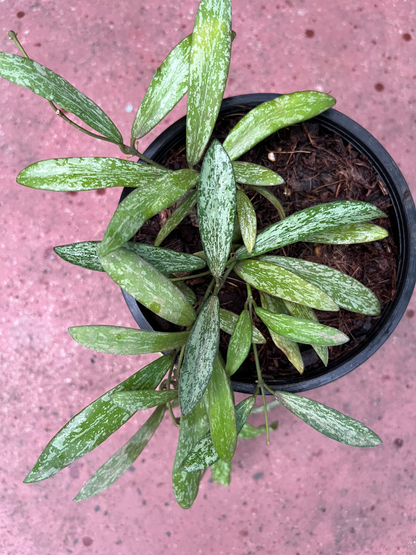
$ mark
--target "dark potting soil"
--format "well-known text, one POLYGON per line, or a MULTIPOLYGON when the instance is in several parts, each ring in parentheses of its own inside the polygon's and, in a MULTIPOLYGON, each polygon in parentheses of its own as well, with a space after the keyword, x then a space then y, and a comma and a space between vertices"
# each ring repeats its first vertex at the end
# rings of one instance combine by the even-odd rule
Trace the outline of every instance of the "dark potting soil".
MULTIPOLYGON (((286 180, 283 185, 268 188, 281 202, 287 215, 314 205, 337 200, 358 200, 372 203, 388 215, 393 213, 392 203, 380 178, 367 159, 337 135, 312 121, 283 129, 267 138, 244 155, 241 160, 263 165, 279 173, 286 180)), ((388 238, 374 242, 356 245, 322 245, 300 242, 269 253, 304 259, 332 267, 356 279, 373 291, 379 300, 382 308, 394 298, 396 291, 396 266, 397 250, 390 233, 388 238)), ((329 348, 330 361, 346 354, 362 342, 378 318, 358 314, 341 309, 337 312, 315 311, 321 323, 338 329, 350 336, 350 341, 343 345, 329 348)), ((253 314, 255 324, 267 339, 267 344, 259 346, 259 357, 264 379, 272 381, 298 376, 298 372, 271 340, 263 323, 253 314)), ((186 253, 194 253, 202 250, 195 209, 166 239, 161 246, 186 253)), ((221 307, 240 314, 246 299, 246 284, 232 272, 219 294, 221 307)), ((276 209, 263 197, 246 186, 245 190, 255 207, 259 231, 279 220, 276 209)), ((171 207, 145 223, 133 240, 153 244, 161 226, 172 211, 171 207)), ((161 163, 172 170, 187 168, 185 146, 171 150, 161 163)), ((241 113, 224 118, 217 123, 213 136, 223 142, 231 128, 239 121, 246 111, 242 108, 241 113)), ((305 364, 305 373, 318 369, 322 364, 313 349, 306 345, 300 345, 305 364)), ((257 379, 252 351, 245 363, 232 379, 247 381, 257 379)), ((211 278, 208 276, 185 281, 201 300, 211 278)), ((152 314, 159 329, 168 331, 181 329, 152 314)), ((220 350, 225 358, 230 336, 221 331, 220 350)), ((391 232, 391 226, 388 218, 374 222, 391 232)), ((256 301, 260 305, 258 292, 254 292, 256 301)))

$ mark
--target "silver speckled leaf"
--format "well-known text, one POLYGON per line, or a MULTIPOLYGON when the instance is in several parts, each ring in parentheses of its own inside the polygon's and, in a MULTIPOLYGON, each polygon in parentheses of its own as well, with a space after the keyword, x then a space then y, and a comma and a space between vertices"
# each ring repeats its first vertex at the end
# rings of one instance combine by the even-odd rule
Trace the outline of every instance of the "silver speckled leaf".
POLYGON ((282 184, 284 183, 283 178, 274 171, 263 166, 246 162, 236 161, 232 162, 235 175, 236 182, 241 184, 265 186, 272 186, 282 184))
POLYGON ((388 232, 383 228, 374 224, 364 223, 358 223, 344 226, 325 232, 317 233, 305 239, 305 242, 311 242, 323 244, 351 244, 362 243, 380 240, 388 236, 388 232))
MULTIPOLYGON (((222 308, 220 308, 220 329, 226 333, 232 335, 235 329, 238 319, 238 315, 232 312, 222 308)), ((266 344, 266 339, 258 329, 253 325, 252 328, 252 341, 257 344, 266 344)))

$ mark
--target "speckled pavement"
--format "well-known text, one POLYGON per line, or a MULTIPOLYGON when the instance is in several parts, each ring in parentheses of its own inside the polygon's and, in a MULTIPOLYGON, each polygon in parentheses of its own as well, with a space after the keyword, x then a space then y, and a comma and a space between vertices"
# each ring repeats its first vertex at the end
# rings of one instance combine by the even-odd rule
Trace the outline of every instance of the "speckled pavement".
MULTIPOLYGON (((106 443, 46 482, 25 486, 22 480, 51 436, 80 409, 144 365, 151 357, 118 357, 90 352, 75 343, 66 331, 70 325, 93 324, 135 325, 116 286, 106 275, 67 265, 54 254, 51 247, 76 241, 100 239, 118 202, 119 190, 63 194, 34 191, 15 184, 17 172, 39 159, 72 156, 123 156, 116 147, 85 137, 56 117, 44 100, 10 83, 0 80, 1 294, 1 360, 0 553, 6 555, 61 555, 66 553, 104 555, 210 555, 365 555, 416 554, 416 517, 415 298, 394 334, 372 359, 343 379, 307 394, 364 422, 381 436, 385 444, 369 451, 342 446, 320 435, 280 407, 274 411, 280 425, 268 446, 263 438, 239 443, 230 488, 222 488, 204 479, 195 506, 185 513, 175 503, 170 481, 177 432, 166 418, 149 447, 126 474, 106 493, 78 505, 71 501, 86 480, 147 419, 149 410, 136 416, 106 443)), ((416 6, 411 0, 332 0, 274 0, 267 2, 234 1, 234 27, 237 36, 226 96, 255 92, 289 92, 309 88, 331 93, 338 99, 337 108, 368 129, 391 152, 415 194, 416 50, 416 6)), ((155 70, 174 45, 191 32, 198 1, 132 2, 0 0, 0 51, 17 52, 6 33, 14 28, 31 56, 62 75, 100 105, 128 138, 135 111, 155 70)), ((164 128, 184 114, 183 100, 168 118, 141 143, 144 148, 164 128)))

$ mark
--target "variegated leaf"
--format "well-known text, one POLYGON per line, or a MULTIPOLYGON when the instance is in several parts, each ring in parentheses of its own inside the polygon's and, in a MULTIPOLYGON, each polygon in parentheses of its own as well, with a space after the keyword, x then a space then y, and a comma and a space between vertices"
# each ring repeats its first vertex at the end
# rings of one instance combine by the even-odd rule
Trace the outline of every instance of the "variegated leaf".
POLYGON ((284 183, 283 178, 275 172, 263 166, 246 162, 234 161, 232 163, 236 182, 241 184, 265 186, 272 186, 282 184, 284 183))
POLYGON ((351 244, 362 243, 380 240, 388 236, 388 232, 382 227, 367 223, 359 223, 357 224, 352 224, 340 227, 332 230, 319 233, 319 232, 305 239, 306 242, 311 242, 323 244, 351 244))
POLYGON ((252 325, 249 311, 245 308, 239 316, 234 330, 230 340, 227 353, 226 370, 228 376, 232 376, 236 372, 247 357, 251 346, 252 336, 252 325))
POLYGON ((215 139, 209 148, 204 159, 200 176, 198 190, 198 216, 200 235, 210 270, 214 277, 221 277, 230 252, 236 211, 236 191, 234 174, 231 162, 219 141, 215 139))
MULTIPOLYGON (((378 299, 372 291, 353 278, 335 269, 319 264, 303 260, 288 257, 266 256, 262 256, 261 260, 278 266, 292 272, 298 276, 317 286, 328 294, 341 308, 355 312, 375 316, 380 314, 380 305, 378 299)), ((300 301, 294 301, 305 304, 300 301)))
POLYGON ((237 263, 234 270, 241 278, 254 287, 273 296, 279 297, 303 304, 321 310, 336 311, 340 309, 326 293, 314 285, 296 275, 296 274, 282 268, 276 271, 277 265, 266 261, 258 260, 244 260, 237 263))
POLYGON ((330 438, 342 443, 353 446, 362 447, 371 447, 379 445, 382 443, 381 439, 371 430, 361 423, 335 410, 315 401, 293 394, 285 392, 275 392, 276 399, 286 408, 316 430, 330 438))
MULTIPOLYGON (((256 427, 246 422, 243 427, 238 436, 243 439, 249 439, 253 438, 258 437, 266 433, 267 431, 266 425, 261 425, 256 427)), ((274 430, 278 429, 278 422, 276 421, 269 424, 269 429, 274 430)))
POLYGON ((265 138, 283 128, 312 118, 333 106, 336 102, 334 98, 326 94, 315 91, 302 91, 280 96, 270 101, 261 104, 249 112, 230 132, 224 143, 224 147, 229 154, 231 159, 235 160, 265 138))
POLYGON ((197 192, 198 191, 194 190, 180 202, 180 204, 174 209, 172 213, 161 227, 154 243, 155 246, 159 246, 174 229, 181 223, 184 218, 188 215, 195 205, 197 201, 197 192))
POLYGON ((268 200, 276 209, 281 220, 282 220, 286 217, 284 209, 278 198, 265 187, 259 186, 250 185, 249 188, 255 191, 268 200))
POLYGON ((181 326, 191 326, 195 319, 195 313, 193 308, 188 302, 182 292, 165 276, 154 267, 135 253, 124 248, 120 248, 101 258, 100 260, 106 272, 117 284, 150 310, 168 321, 181 326))
POLYGON ((148 219, 176 202, 195 186, 198 181, 199 175, 195 170, 180 170, 174 172, 170 172, 160 179, 137 189, 127 196, 118 206, 105 232, 100 248, 100 255, 105 256, 131 239, 148 219))
POLYGON ((158 391, 149 390, 145 391, 128 391, 116 392, 111 396, 112 402, 116 405, 129 412, 135 412, 139 410, 143 410, 155 407, 177 399, 178 394, 176 390, 170 390, 158 391))
POLYGON ((32 60, 16 55, 0 52, 0 76, 18 85, 28 88, 38 95, 57 104, 65 110, 77 116, 89 126, 117 144, 123 144, 123 138, 115 125, 100 107, 63 78, 44 66, 32 60))
POLYGON ((244 192, 240 190, 237 190, 236 197, 236 204, 239 223, 242 237, 245 245, 248 252, 251 253, 256 240, 257 230, 257 222, 256 213, 250 200, 244 192))
POLYGON ((248 253, 245 247, 241 247, 236 253, 237 258, 242 259, 260 255, 266 252, 303 240, 316 233, 337 228, 343 225, 362 222, 378 218, 386 217, 384 213, 371 204, 359 201, 336 201, 311 207, 295 213, 281 221, 273 224, 258 235, 256 243, 252 253, 248 253))
POLYGON ((212 465, 211 470, 211 477, 212 481, 220 485, 229 486, 231 481, 231 465, 232 465, 231 461, 225 461, 220 458, 217 462, 212 465))
POLYGON ((169 175, 173 172, 152 166, 115 158, 85 157, 87 158, 73 158, 51 159, 37 162, 28 166, 18 174, 16 179, 18 183, 27 187, 43 190, 62 192, 84 191, 117 187, 140 187, 146 185, 151 186, 156 180, 169 175))
MULTIPOLYGON (((226 333, 232 335, 235 329, 238 319, 238 315, 232 312, 222 308, 220 308, 220 329, 226 333)), ((257 344, 266 344, 266 339, 258 329, 253 325, 252 328, 252 341, 257 344)))

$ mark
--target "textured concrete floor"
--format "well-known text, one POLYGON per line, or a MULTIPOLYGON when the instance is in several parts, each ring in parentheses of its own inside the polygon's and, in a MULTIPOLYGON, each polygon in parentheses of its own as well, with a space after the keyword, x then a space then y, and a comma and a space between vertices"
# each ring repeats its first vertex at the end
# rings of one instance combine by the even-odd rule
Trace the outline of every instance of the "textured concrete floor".
MULTIPOLYGON (((341 445, 319 435, 281 408, 274 412, 281 425, 268 447, 262 438, 239 444, 231 488, 225 489, 203 480, 199 499, 188 513, 175 506, 170 480, 176 434, 166 419, 153 442, 132 468, 110 491, 80 505, 70 501, 88 478, 149 415, 139 414, 105 444, 46 482, 24 486, 22 480, 49 439, 74 413, 145 364, 149 358, 104 356, 87 351, 72 341, 66 330, 70 325, 91 324, 134 325, 118 289, 105 275, 71 267, 56 257, 51 247, 75 241, 100 239, 119 199, 117 190, 70 195, 33 191, 16 185, 15 176, 23 167, 40 159, 70 156, 121 156, 116 148, 83 136, 56 117, 43 99, 3 80, 0 84, 1 245, 1 360, 0 389, 1 435, 0 552, 9 555, 59 555, 68 553, 106 555, 204 554, 379 555, 416 554, 415 337, 415 298, 392 337, 369 362, 339 381, 308 395, 343 411, 371 426, 385 441, 379 449, 361 451, 341 445)), ((285 0, 252 3, 247 0, 235 0, 233 27, 237 33, 227 95, 255 92, 288 92, 310 88, 332 93, 338 100, 337 108, 358 121, 381 141, 398 163, 415 194, 416 51, 416 12, 412 0, 285 0)), ((157 66, 177 42, 191 31, 198 1, 130 2, 0 0, 0 50, 17 52, 7 38, 8 29, 16 30, 31 56, 66 78, 103 107, 127 138, 135 112, 157 66)), ((185 113, 182 102, 160 129, 185 113)), ((156 135, 144 138, 144 147, 156 135)))

